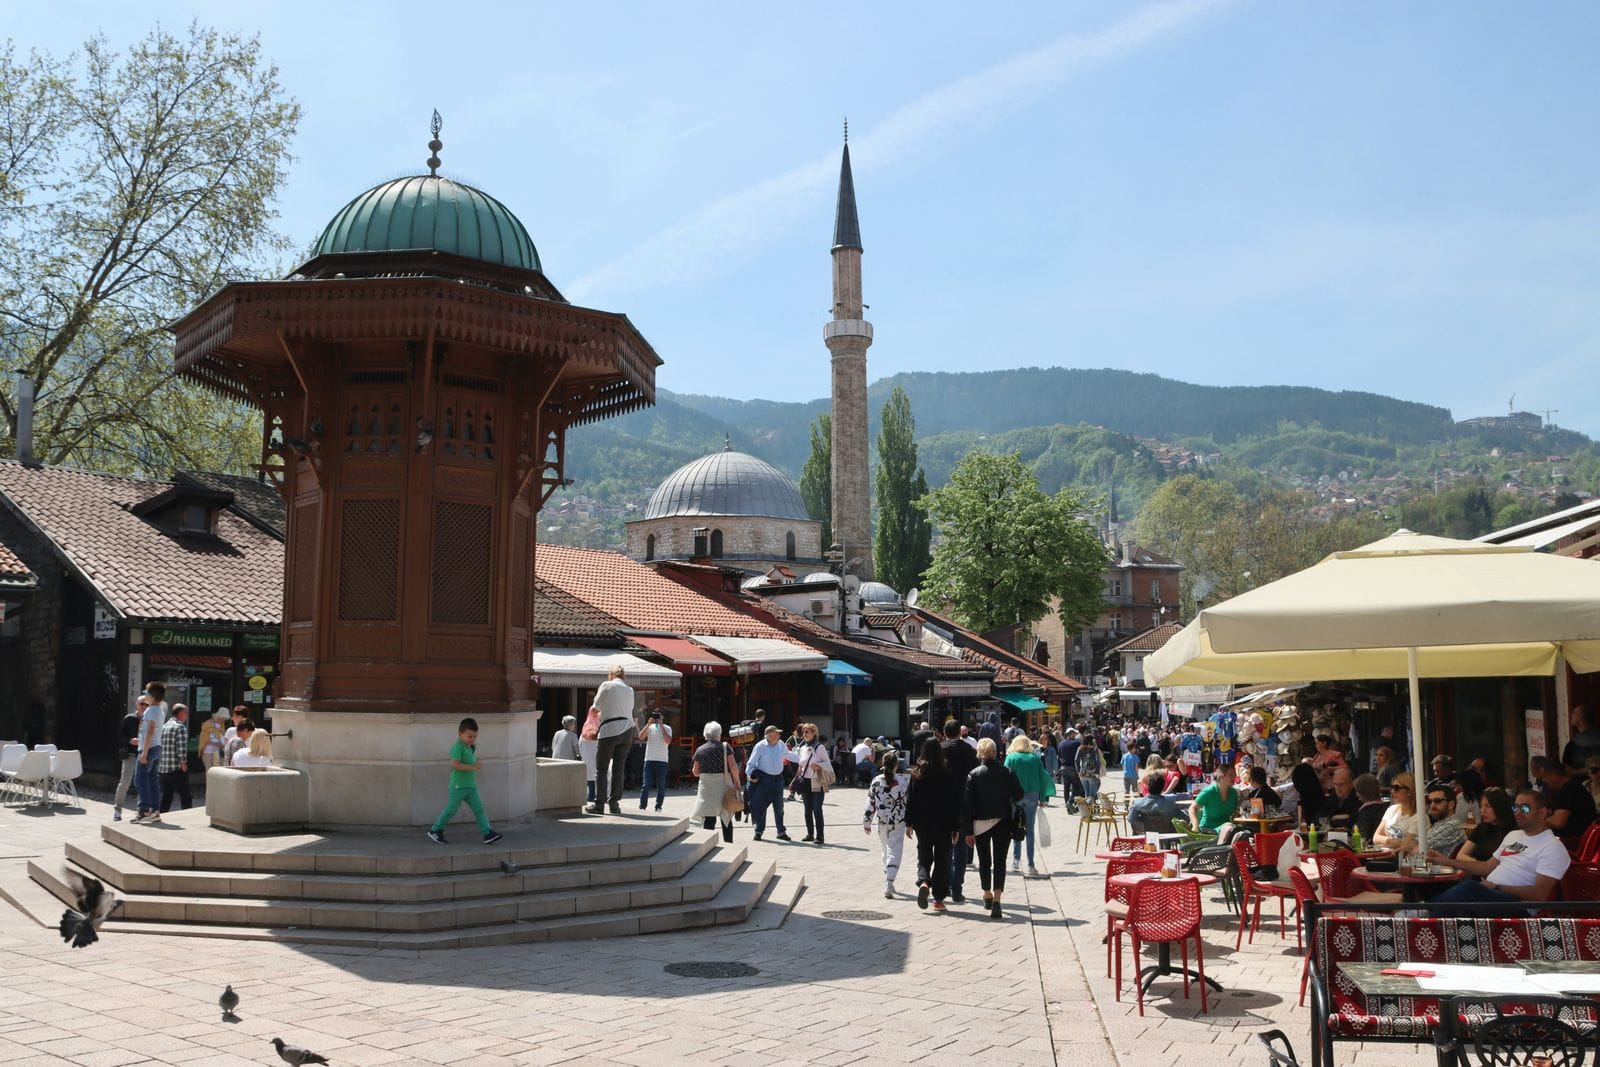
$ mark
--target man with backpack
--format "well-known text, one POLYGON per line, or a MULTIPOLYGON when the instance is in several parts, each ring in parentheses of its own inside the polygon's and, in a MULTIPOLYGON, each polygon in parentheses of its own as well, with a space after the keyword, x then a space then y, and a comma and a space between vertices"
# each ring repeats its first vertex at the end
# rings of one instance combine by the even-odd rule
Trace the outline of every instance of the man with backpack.
POLYGON ((1092 737, 1084 740, 1078 749, 1075 768, 1085 796, 1092 801, 1096 798, 1105 769, 1104 759, 1098 745, 1092 737))

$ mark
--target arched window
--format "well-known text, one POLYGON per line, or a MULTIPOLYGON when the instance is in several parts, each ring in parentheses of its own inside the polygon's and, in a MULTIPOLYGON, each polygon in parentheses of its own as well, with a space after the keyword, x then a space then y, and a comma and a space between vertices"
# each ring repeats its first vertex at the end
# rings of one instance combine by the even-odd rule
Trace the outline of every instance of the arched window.
POLYGON ((653 560, 655 556, 656 546, 656 537, 653 533, 647 536, 645 552, 645 560, 653 560))
POLYGON ((712 530, 710 542, 710 555, 713 557, 722 557, 724 554, 724 545, 723 534, 721 530, 712 530))
POLYGON ((791 531, 786 533, 786 559, 792 561, 796 559, 796 537, 795 532, 791 531))

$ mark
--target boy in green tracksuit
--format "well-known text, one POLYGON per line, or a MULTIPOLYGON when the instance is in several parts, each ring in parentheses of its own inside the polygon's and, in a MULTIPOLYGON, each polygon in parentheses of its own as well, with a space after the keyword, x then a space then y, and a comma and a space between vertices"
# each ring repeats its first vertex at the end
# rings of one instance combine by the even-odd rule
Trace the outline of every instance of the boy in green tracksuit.
POLYGON ((477 761, 475 745, 479 726, 473 718, 463 718, 458 727, 458 740, 451 749, 450 758, 452 771, 449 781, 449 795, 446 805, 427 835, 434 843, 445 844, 444 828, 464 801, 474 814, 485 845, 501 840, 503 834, 493 830, 483 807, 476 784, 477 761))

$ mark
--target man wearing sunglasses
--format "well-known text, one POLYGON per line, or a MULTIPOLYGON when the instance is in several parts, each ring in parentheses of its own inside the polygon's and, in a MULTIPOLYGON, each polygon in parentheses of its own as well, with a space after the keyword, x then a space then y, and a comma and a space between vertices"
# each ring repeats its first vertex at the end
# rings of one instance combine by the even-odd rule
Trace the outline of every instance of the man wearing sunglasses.
POLYGON ((1508 833, 1492 856, 1484 860, 1452 859, 1433 849, 1428 852, 1429 862, 1466 872, 1483 881, 1464 880, 1434 898, 1434 902, 1485 902, 1544 901, 1550 899, 1571 861, 1567 849, 1547 825, 1548 804, 1542 793, 1524 790, 1517 794, 1512 808, 1517 829, 1508 833))
POLYGON ((1427 834, 1429 847, 1450 857, 1466 839, 1466 830, 1456 813, 1456 796, 1453 787, 1448 784, 1431 783, 1426 790, 1427 815, 1431 823, 1427 834))

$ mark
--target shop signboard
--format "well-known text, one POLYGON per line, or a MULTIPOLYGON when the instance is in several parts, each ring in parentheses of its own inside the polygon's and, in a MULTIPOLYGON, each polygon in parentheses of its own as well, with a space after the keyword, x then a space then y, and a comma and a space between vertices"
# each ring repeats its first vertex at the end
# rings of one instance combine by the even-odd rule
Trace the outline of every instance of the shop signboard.
POLYGON ((246 651, 278 651, 280 646, 280 635, 273 633, 246 633, 241 636, 241 648, 246 651))
POLYGON ((210 686, 197 686, 195 693, 195 712, 199 715, 208 715, 213 711, 214 703, 214 689, 210 686))
POLYGON ((231 650, 233 646, 233 634, 214 631, 175 629, 157 629, 149 631, 146 639, 147 645, 184 646, 231 650))
POLYGON ((95 640, 112 639, 116 638, 116 618, 107 608, 97 604, 94 609, 93 635, 95 640))
POLYGON ((1545 726, 1545 713, 1543 709, 1525 709, 1525 716, 1528 757, 1548 755, 1545 726))

